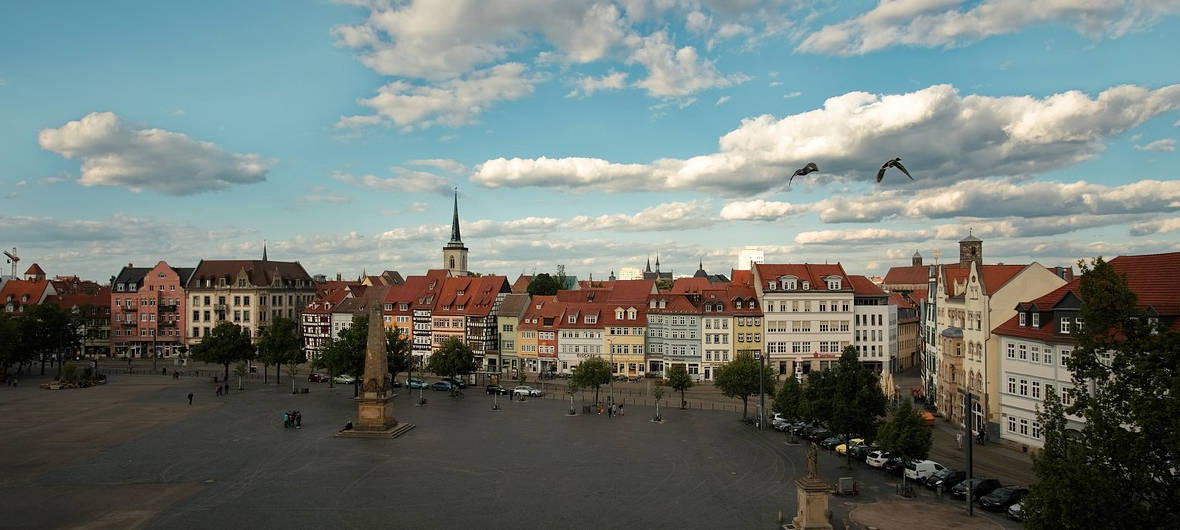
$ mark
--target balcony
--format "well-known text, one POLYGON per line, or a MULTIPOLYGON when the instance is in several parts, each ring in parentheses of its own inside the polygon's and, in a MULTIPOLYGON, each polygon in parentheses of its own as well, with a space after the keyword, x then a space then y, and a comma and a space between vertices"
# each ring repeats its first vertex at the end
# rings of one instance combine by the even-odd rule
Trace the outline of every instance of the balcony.
POLYGON ((124 326, 135 326, 137 322, 136 320, 124 320, 120 323, 124 326))
POLYGON ((124 312, 134 312, 138 311, 138 306, 136 305, 131 305, 127 306, 123 306, 122 308, 124 312))

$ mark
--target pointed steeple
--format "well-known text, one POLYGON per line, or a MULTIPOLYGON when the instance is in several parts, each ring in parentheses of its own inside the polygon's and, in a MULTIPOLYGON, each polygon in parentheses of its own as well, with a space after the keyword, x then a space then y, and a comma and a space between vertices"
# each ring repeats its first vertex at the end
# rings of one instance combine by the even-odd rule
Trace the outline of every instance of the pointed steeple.
POLYGON ((649 273, 652 272, 651 267, 651 263, 650 256, 647 260, 646 264, 645 271, 649 273))
POLYGON ((655 271, 658 273, 660 270, 660 264, 658 254, 657 252, 655 263, 655 271))
POLYGON ((460 234, 458 210, 457 205, 457 188, 456 186, 454 196, 454 206, 452 228, 450 243, 462 243, 460 234))
POLYGON ((267 249, 265 239, 264 241, 264 247, 262 257, 262 261, 268 261, 267 253, 267 249))

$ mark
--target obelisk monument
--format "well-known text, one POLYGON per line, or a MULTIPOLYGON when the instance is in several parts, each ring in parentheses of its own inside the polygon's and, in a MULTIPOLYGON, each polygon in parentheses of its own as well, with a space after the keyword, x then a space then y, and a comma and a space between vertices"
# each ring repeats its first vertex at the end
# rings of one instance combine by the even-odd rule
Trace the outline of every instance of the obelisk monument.
POLYGON ((357 418, 353 429, 339 432, 337 436, 352 437, 395 437, 414 427, 410 424, 399 424, 394 416, 392 387, 388 375, 385 331, 382 321, 382 315, 377 306, 368 311, 368 325, 364 369, 361 392, 355 400, 357 404, 357 418))

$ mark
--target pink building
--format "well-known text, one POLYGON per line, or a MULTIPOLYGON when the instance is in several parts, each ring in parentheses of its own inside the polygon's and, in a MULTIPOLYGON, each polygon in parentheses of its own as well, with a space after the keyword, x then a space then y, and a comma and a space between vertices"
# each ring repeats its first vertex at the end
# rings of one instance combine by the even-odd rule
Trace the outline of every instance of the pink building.
POLYGON ((182 352, 186 319, 186 304, 184 286, 193 272, 194 268, 175 268, 162 261, 150 268, 136 268, 130 264, 121 270, 111 286, 111 354, 121 356, 150 357, 154 352, 161 356, 174 356, 182 352))

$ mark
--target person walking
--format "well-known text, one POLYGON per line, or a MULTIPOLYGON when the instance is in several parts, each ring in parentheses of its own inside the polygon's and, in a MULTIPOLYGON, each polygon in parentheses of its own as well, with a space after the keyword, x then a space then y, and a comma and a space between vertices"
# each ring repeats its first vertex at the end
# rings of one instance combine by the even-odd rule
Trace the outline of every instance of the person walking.
POLYGON ((299 429, 300 427, 301 429, 301 412, 297 410, 294 412, 295 418, 295 428, 299 429))
POLYGON ((956 442, 959 450, 962 450, 963 448, 962 442, 963 438, 962 433, 956 433, 956 442))
POLYGON ((222 388, 219 384, 218 386, 216 386, 215 392, 217 397, 221 397, 222 393, 222 388))
POLYGON ((191 392, 187 394, 188 403, 191 407, 193 400, 194 394, 191 392))

